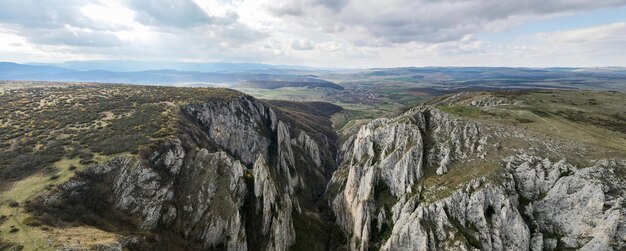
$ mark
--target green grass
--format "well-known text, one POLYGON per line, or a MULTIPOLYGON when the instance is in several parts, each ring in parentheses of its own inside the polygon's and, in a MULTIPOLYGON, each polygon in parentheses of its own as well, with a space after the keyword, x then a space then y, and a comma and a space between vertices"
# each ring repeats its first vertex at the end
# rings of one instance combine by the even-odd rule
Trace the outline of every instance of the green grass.
POLYGON ((324 89, 320 88, 311 88, 289 87, 283 87, 285 88, 271 89, 249 88, 237 88, 237 90, 260 99, 276 100, 297 101, 324 101, 328 100, 325 98, 324 89))
POLYGON ((49 174, 39 173, 13 183, 10 188, 0 194, 0 201, 4 201, 13 200, 22 203, 36 195, 45 189, 46 187, 62 183, 68 180, 73 175, 74 171, 69 170, 69 165, 75 165, 78 167, 82 167, 78 158, 74 159, 63 159, 54 163, 54 166, 60 171, 49 174), (53 179, 51 177, 58 177, 59 178, 53 179))
MULTIPOLYGON (((490 123, 502 123, 512 125, 518 128, 535 132, 539 136, 551 139, 558 139, 575 142, 607 150, 609 151, 596 150, 594 155, 599 158, 620 156, 624 157, 626 152, 626 94, 617 92, 579 91, 551 90, 549 91, 525 91, 521 92, 511 91, 478 93, 482 96, 493 96, 497 98, 506 98, 517 102, 517 104, 482 108, 478 108, 461 105, 443 106, 438 108, 453 115, 468 118, 481 120, 490 123)), ((468 101, 458 101, 463 104, 468 101)))
MULTIPOLYGON (((54 163, 54 167, 58 171, 50 173, 38 173, 16 182, 12 183, 10 187, 0 193, 0 215, 4 215, 8 218, 4 223, 0 224, 0 237, 24 246, 24 250, 57 250, 53 245, 49 245, 48 240, 53 239, 51 232, 42 230, 36 223, 31 215, 25 211, 24 206, 27 201, 45 192, 48 187, 64 183, 73 177, 74 173, 85 168, 80 162, 79 158, 69 159, 65 158, 54 163), (11 226, 17 227, 19 231, 15 233, 9 233, 11 226), (17 202, 19 206, 13 207, 9 206, 11 202, 17 202), (70 171, 71 167, 75 165, 76 169, 70 171), (50 179, 54 176, 56 178, 50 179)), ((94 158, 99 161, 103 161, 107 158, 103 156, 95 156, 94 158)), ((58 232, 55 237, 59 237, 64 234, 58 232)), ((95 228, 88 231, 98 232, 95 228)))
POLYGON ((386 79, 388 80, 393 81, 405 82, 414 83, 422 81, 422 79, 412 78, 414 77, 397 77, 393 78, 386 79))
POLYGON ((38 228, 29 226, 24 223, 25 219, 30 217, 21 207, 13 208, 3 204, 0 208, 0 215, 4 215, 7 216, 7 220, 0 226, 0 236, 2 238, 23 246, 25 250, 55 250, 54 248, 48 245, 46 234, 38 228), (11 228, 11 225, 20 230, 18 232, 12 233, 9 232, 11 228))

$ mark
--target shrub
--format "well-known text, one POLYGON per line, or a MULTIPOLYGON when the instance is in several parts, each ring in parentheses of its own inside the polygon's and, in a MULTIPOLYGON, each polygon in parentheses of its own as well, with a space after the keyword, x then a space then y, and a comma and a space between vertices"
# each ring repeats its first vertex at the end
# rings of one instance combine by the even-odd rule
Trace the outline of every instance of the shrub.
POLYGON ((26 225, 35 227, 43 225, 42 224, 42 222, 36 218, 35 218, 31 216, 27 217, 21 222, 26 225))
POLYGON ((88 165, 94 163, 94 160, 90 158, 91 159, 82 159, 78 162, 83 165, 88 165))

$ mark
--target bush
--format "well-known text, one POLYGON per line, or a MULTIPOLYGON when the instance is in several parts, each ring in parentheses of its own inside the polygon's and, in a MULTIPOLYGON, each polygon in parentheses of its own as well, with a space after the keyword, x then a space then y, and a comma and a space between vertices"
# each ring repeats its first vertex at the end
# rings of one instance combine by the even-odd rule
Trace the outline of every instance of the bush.
POLYGON ((42 224, 42 222, 36 218, 35 218, 31 216, 27 217, 21 222, 26 225, 35 227, 43 225, 42 224))
POLYGON ((11 233, 15 233, 19 231, 20 231, 20 229, 15 227, 16 226, 11 226, 10 230, 8 231, 11 233))
POLYGON ((534 122, 533 120, 525 118, 516 118, 517 121, 521 123, 530 123, 534 122))
POLYGON ((92 153, 88 151, 82 151, 77 155, 82 159, 89 159, 93 158, 93 153, 92 153))
POLYGON ((83 165, 88 165, 94 163, 94 160, 90 158, 88 159, 82 159, 78 162, 83 165))

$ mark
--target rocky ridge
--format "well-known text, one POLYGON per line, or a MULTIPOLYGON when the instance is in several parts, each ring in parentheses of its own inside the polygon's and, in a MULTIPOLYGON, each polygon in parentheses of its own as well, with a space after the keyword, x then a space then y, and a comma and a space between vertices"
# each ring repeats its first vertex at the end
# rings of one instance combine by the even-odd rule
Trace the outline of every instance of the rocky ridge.
POLYGON ((603 160, 590 167, 580 169, 562 160, 556 162, 539 156, 547 149, 563 151, 553 145, 558 143, 533 139, 525 132, 453 117, 430 106, 415 108, 393 119, 377 119, 363 126, 341 146, 339 154, 339 168, 331 180, 327 195, 338 222, 348 237, 348 248, 352 250, 382 249, 389 250, 554 250, 566 248, 579 248, 585 250, 620 250, 625 247, 626 233, 624 195, 626 162, 622 160, 603 160), (511 144, 515 140, 526 143, 528 147, 503 149, 501 144, 511 144), (445 181, 442 185, 431 185, 429 180, 439 178, 445 181), (462 173, 476 173, 475 178, 462 173))
MULTIPOLYGON (((301 199, 310 207, 316 187, 323 187, 327 182, 321 167, 328 165, 333 166, 331 153, 324 150, 312 135, 318 133, 301 129, 280 119, 286 115, 263 103, 246 96, 228 102, 214 102, 186 106, 180 111, 185 129, 178 136, 161 144, 143 158, 128 156, 122 156, 88 169, 80 174, 34 206, 34 210, 61 217, 69 211, 79 211, 78 207, 88 209, 81 211, 83 219, 94 214, 130 234, 122 246, 133 249, 172 249, 285 250, 294 244, 296 236, 293 225, 292 215, 301 213, 301 199), (146 230, 155 235, 145 235, 146 230)), ((312 212, 316 208, 306 208, 312 212)))
POLYGON ((442 106, 457 105, 468 106, 480 108, 499 106, 508 105, 519 105, 520 102, 506 98, 502 97, 498 97, 494 96, 487 92, 460 92, 455 94, 434 99, 426 103, 429 105, 444 105, 442 106))
POLYGON ((335 151, 334 136, 322 130, 323 124, 305 124, 307 120, 247 96, 224 102, 210 102, 183 106, 180 113, 180 133, 140 156, 122 156, 88 169, 32 205, 31 209, 43 216, 51 216, 70 222, 76 220, 123 234, 120 244, 112 248, 145 249, 262 250, 378 250, 552 250, 571 249, 594 250, 621 250, 626 248, 625 160, 595 160, 584 166, 561 158, 586 150, 584 146, 552 139, 548 140, 512 127, 456 117, 437 109, 434 105, 456 105, 486 107, 510 104, 510 100, 475 97, 468 93, 462 93, 414 108, 396 117, 376 119, 362 126, 335 151), (335 228, 340 229, 347 240, 329 240, 335 228), (334 219, 324 218, 326 201, 334 219))

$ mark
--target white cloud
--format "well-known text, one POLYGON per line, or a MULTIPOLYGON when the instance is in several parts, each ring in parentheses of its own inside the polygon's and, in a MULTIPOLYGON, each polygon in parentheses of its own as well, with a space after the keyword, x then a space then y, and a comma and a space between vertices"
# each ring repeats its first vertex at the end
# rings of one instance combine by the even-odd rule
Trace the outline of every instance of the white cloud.
POLYGON ((121 0, 114 1, 90 0, 65 1, 7 0, 0 2, 0 59, 19 62, 94 59, 121 59, 175 61, 249 61, 282 64, 300 64, 316 66, 358 67, 448 65, 495 65, 540 66, 577 64, 626 65, 626 59, 619 53, 624 51, 626 42, 626 23, 617 23, 582 29, 525 35, 499 42, 482 39, 475 34, 505 32, 524 22, 560 15, 568 15, 602 8, 626 5, 624 0, 498 0, 386 0, 161 0, 155 1, 121 0))
POLYGON ((301 39, 303 40, 297 39, 293 39, 291 42, 291 47, 296 50, 311 50, 315 48, 315 44, 312 40, 306 39, 301 39))
POLYGON ((566 31, 546 33, 541 33, 537 34, 537 37, 553 44, 577 44, 612 45, 610 44, 626 45, 626 23, 622 22, 605 25, 586 28, 566 31))
POLYGON ((329 52, 341 50, 343 48, 342 44, 334 42, 330 41, 332 42, 326 42, 317 44, 316 48, 320 50, 329 52))
POLYGON ((618 0, 598 0, 594 1, 580 0, 470 0, 389 0, 385 1, 373 0, 342 0, 330 5, 328 0, 275 0, 267 7, 270 12, 311 29, 318 27, 322 30, 329 33, 343 33, 347 30, 356 33, 356 43, 363 43, 363 36, 369 36, 370 40, 377 42, 398 43, 421 42, 434 43, 458 40, 467 35, 485 31, 497 31, 512 27, 525 20, 551 15, 626 5, 626 2, 618 0))

